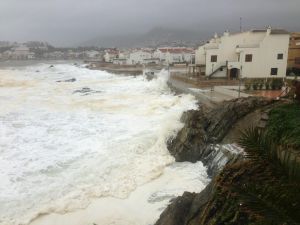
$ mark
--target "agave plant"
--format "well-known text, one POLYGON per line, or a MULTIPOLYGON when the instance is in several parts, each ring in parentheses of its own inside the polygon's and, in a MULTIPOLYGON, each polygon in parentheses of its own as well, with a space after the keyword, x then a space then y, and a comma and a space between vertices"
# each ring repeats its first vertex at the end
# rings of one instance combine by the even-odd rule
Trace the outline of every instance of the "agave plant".
POLYGON ((250 127, 242 132, 238 143, 245 149, 246 157, 256 165, 260 165, 265 169, 263 173, 258 176, 264 176, 264 182, 254 182, 245 184, 237 189, 243 206, 244 204, 254 212, 263 216, 262 220, 262 224, 276 224, 281 225, 300 224, 300 164, 298 154, 296 154, 285 145, 278 145, 278 142, 273 140, 272 136, 258 128, 250 127))
POLYGON ((246 153, 246 157, 251 160, 258 161, 267 161, 272 167, 278 171, 282 172, 291 179, 300 179, 300 159, 297 153, 288 147, 292 143, 284 143, 284 141, 280 144, 270 136, 268 132, 265 132, 260 129, 256 127, 250 127, 242 132, 238 142, 240 146, 244 148, 246 153))

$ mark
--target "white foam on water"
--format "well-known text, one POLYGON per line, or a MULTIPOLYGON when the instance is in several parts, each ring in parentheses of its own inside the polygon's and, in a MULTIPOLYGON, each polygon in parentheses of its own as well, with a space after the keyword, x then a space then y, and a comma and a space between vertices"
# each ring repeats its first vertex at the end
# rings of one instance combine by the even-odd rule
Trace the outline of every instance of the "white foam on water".
POLYGON ((153 222, 172 197, 180 195, 185 191, 201 191, 208 181, 203 164, 175 163, 166 147, 166 140, 175 134, 181 128, 180 117, 184 111, 196 108, 195 99, 190 95, 174 96, 166 86, 166 75, 163 71, 158 78, 149 82, 141 76, 137 77, 117 76, 101 71, 96 71, 65 64, 56 65, 52 69, 46 63, 15 70, 0 70, 0 221, 0 225, 28 224, 38 217, 33 223, 47 224, 55 224, 51 218, 59 215, 64 217, 63 224, 71 224, 74 219, 81 224, 98 220, 103 224, 127 224, 148 224, 153 222), (82 212, 96 211, 102 207, 108 214, 91 213, 92 216, 80 216, 82 212), (149 208, 147 215, 142 218, 138 212, 141 207, 149 208), (56 82, 72 79, 76 78, 76 82, 56 82), (117 215, 112 213, 118 204, 119 208, 117 215))

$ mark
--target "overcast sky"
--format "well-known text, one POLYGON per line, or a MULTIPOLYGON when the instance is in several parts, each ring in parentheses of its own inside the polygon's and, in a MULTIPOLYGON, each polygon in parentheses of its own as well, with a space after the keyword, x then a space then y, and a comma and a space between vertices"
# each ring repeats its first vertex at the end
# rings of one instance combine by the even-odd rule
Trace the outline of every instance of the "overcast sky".
POLYGON ((300 30, 300 0, 0 0, 0 40, 22 41, 33 40, 38 40, 47 41, 55 45, 68 45, 78 43, 100 36, 104 36, 145 32, 155 27, 189 28, 197 30, 203 30, 207 32, 222 31, 226 29, 235 30, 239 30, 239 18, 243 17, 244 28, 262 28, 269 25, 286 29, 292 31, 300 30))

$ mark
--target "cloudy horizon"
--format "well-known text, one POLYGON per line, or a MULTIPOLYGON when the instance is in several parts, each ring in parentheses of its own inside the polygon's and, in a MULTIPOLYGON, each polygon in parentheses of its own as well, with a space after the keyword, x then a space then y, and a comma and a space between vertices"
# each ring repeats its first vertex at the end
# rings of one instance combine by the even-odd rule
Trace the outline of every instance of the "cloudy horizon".
POLYGON ((174 0, 154 0, 150 1, 142 0, 113 0, 109 1, 99 0, 89 0, 85 1, 73 0, 28 0, 24 1, 14 0, 2 0, 0 10, 0 40, 16 41, 23 42, 31 40, 36 40, 45 41, 58 46, 62 46, 75 45, 100 36, 127 35, 140 33, 144 33, 156 27, 177 28, 181 28, 202 31, 208 35, 214 32, 221 32, 227 29, 234 31, 239 31, 239 17, 243 18, 243 29, 262 28, 270 25, 273 27, 282 28, 291 31, 300 31, 300 24, 296 22, 300 20, 300 12, 299 14, 300 2, 297 0, 289 0, 285 1, 277 0, 266 0, 262 1, 256 0, 249 1, 243 0, 188 0, 184 1, 174 0))

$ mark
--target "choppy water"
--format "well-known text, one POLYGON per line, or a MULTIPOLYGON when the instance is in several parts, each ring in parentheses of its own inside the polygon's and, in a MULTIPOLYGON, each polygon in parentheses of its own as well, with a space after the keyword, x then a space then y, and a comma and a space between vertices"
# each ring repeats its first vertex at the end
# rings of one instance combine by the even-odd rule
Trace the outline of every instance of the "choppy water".
MULTIPOLYGON (((118 199, 125 202, 138 189, 144 190, 143 194, 147 200, 143 204, 155 205, 152 215, 157 216, 166 205, 169 199, 186 191, 201 191, 208 181, 203 164, 175 163, 166 148, 166 140, 177 132, 183 125, 178 121, 183 112, 196 107, 194 98, 190 95, 176 96, 171 93, 166 84, 166 74, 162 72, 158 79, 148 82, 142 76, 134 77, 117 76, 101 71, 94 71, 66 64, 60 64, 51 69, 46 63, 14 69, 0 70, 0 221, 1 225, 26 224, 41 214, 73 212, 87 207, 96 199, 118 199), (76 78, 76 82, 56 82, 66 80, 76 78)), ((157 218, 149 218, 139 224, 149 224, 157 218)), ((110 218, 110 222, 114 222, 114 218, 110 218)), ((134 215, 129 218, 134 221, 134 215)), ((117 220, 125 221, 122 217, 117 220)))

